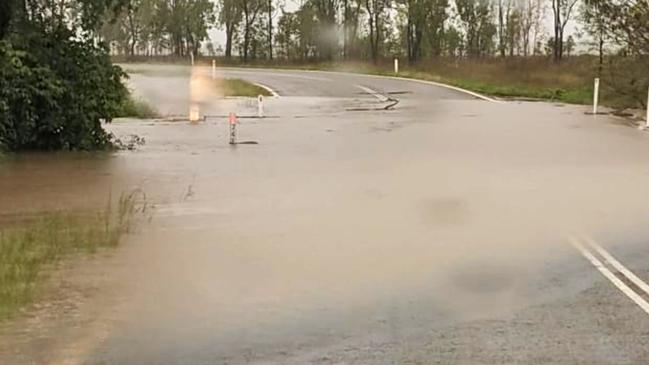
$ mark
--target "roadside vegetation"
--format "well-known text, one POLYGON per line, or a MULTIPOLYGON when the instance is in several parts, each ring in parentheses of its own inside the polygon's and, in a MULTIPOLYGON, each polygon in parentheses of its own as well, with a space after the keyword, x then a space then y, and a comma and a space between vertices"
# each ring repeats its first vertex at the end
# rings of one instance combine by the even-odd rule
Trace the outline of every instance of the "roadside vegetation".
POLYGON ((136 97, 131 94, 129 94, 121 103, 115 115, 116 118, 139 118, 141 119, 154 118, 158 116, 158 112, 149 103, 142 99, 136 97))
POLYGON ((113 65, 104 44, 97 41, 97 31, 106 20, 103 15, 109 9, 118 9, 125 2, 114 0, 87 0, 47 2, 36 0, 3 0, 0 4, 0 150, 11 151, 38 150, 96 150, 113 148, 112 136, 103 130, 101 122, 115 118, 128 100, 128 92, 123 83, 124 74, 120 68, 113 65))
POLYGON ((124 235, 131 232, 140 218, 146 217, 149 208, 141 192, 135 191, 128 194, 122 194, 115 205, 110 198, 107 206, 102 211, 84 214, 62 213, 50 213, 26 223, 21 223, 17 225, 0 227, 0 321, 10 318, 37 298, 40 290, 46 285, 48 270, 53 269, 56 263, 79 254, 90 254, 102 249, 118 246, 124 235))
POLYGON ((268 96, 272 96, 270 92, 266 89, 257 85, 241 79, 223 79, 218 83, 224 96, 229 97, 235 97, 239 96, 246 97, 256 97, 259 95, 268 96))

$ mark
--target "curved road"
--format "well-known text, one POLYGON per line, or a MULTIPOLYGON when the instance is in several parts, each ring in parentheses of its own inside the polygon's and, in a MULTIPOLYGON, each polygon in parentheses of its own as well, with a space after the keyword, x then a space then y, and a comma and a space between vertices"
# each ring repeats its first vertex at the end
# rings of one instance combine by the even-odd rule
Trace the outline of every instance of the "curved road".
MULTIPOLYGON (((279 70, 219 69, 219 77, 240 78, 268 86, 280 95, 264 99, 266 119, 252 118, 258 110, 254 100, 219 98, 210 77, 210 69, 163 66, 130 66, 133 88, 167 115, 184 115, 195 102, 207 119, 202 123, 116 121, 110 128, 116 135, 140 134, 148 142, 139 152, 119 154, 111 165, 89 172, 101 184, 108 179, 116 186, 141 187, 157 207, 154 218, 104 265, 91 269, 104 280, 77 316, 50 330, 38 349, 24 344, 14 363, 139 364, 637 364, 649 362, 649 314, 589 262, 588 252, 598 251, 586 243, 592 239, 641 280, 649 282, 646 217, 649 212, 649 142, 646 135, 611 117, 584 115, 584 108, 543 103, 492 102, 455 90, 418 82, 351 74, 279 70), (240 115, 239 140, 255 140, 257 145, 228 146, 227 112, 240 115), (386 96, 400 100, 394 110, 382 110, 386 96)), ((645 301, 649 296, 610 264, 606 266, 645 301)), ((50 185, 49 194, 66 191, 65 182, 50 185)))

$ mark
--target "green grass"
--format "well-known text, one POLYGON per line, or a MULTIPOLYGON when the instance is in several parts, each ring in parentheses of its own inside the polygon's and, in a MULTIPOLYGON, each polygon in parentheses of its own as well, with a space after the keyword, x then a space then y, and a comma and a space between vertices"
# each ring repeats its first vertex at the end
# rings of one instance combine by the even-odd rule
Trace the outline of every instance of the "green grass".
POLYGON ((56 263, 77 254, 89 254, 103 248, 114 247, 118 245, 122 237, 133 229, 137 217, 147 212, 147 203, 139 198, 144 195, 138 191, 121 195, 115 207, 109 196, 109 204, 101 211, 86 215, 66 213, 51 213, 27 223, 20 223, 10 227, 0 228, 0 321, 10 318, 37 298, 39 289, 42 289, 46 277, 45 272, 56 263))
POLYGON ((268 90, 264 88, 244 80, 240 79, 224 79, 218 84, 222 89, 223 95, 228 97, 239 96, 251 97, 255 97, 259 95, 268 96, 272 95, 268 90))
POLYGON ((157 117, 158 115, 157 111, 149 104, 143 100, 135 97, 131 94, 122 104, 116 117, 125 118, 138 118, 142 119, 153 118, 157 117))

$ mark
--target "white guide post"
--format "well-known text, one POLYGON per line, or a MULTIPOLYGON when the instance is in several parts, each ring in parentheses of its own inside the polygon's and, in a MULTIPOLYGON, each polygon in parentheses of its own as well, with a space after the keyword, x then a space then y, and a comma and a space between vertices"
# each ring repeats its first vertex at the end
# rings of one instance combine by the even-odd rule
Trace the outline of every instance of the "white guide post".
POLYGON ((594 85, 593 105, 593 115, 596 115, 598 111, 599 95, 600 78, 595 78, 594 85))
POLYGON ((649 128, 649 90, 648 90, 647 107, 646 123, 645 126, 647 128, 649 128))

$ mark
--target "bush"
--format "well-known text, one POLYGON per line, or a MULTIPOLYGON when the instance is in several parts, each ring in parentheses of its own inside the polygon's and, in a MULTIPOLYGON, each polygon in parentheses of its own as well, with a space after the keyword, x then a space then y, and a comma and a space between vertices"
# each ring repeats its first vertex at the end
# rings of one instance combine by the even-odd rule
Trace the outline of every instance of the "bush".
POLYGON ((101 120, 110 120, 116 116, 128 93, 121 80, 126 76, 120 68, 112 65, 105 49, 95 45, 91 40, 80 40, 65 30, 54 34, 34 33, 0 42, 0 149, 15 151, 26 150, 88 150, 105 149, 111 147, 111 136, 101 128, 101 120))

